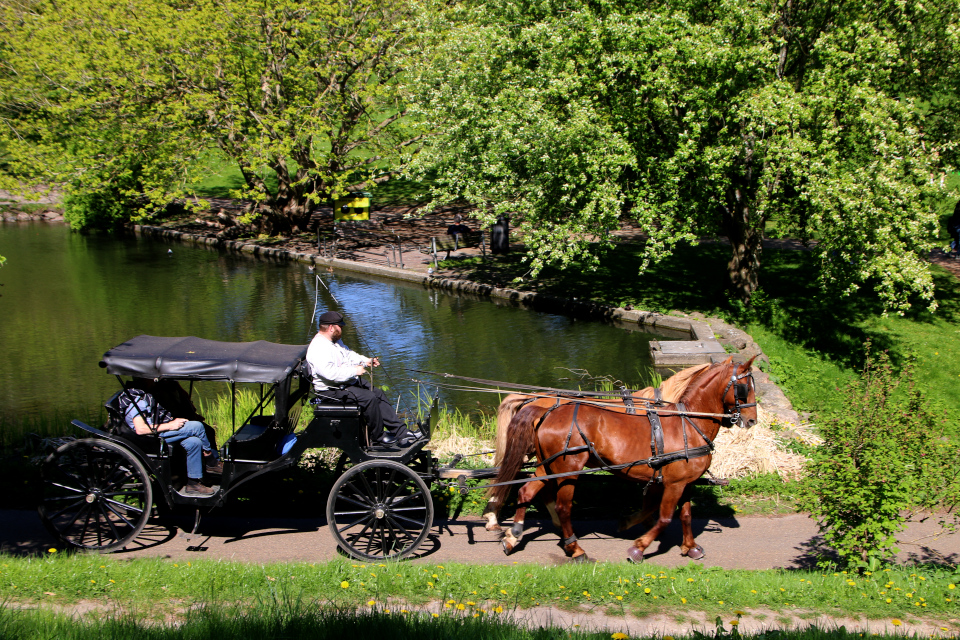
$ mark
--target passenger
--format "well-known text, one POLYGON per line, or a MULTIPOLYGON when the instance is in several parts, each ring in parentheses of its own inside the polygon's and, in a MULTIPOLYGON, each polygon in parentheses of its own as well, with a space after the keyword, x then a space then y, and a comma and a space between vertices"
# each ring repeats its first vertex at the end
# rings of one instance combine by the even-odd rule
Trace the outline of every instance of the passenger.
POLYGON ((205 432, 213 451, 218 449, 215 430, 205 422, 205 418, 198 412, 192 401, 191 396, 176 379, 162 379, 154 381, 154 379, 134 377, 131 382, 131 387, 147 391, 152 394, 158 404, 169 411, 173 415, 192 421, 203 422, 205 432))
POLYGON ((176 418, 160 404, 156 400, 150 392, 144 389, 130 388, 120 395, 119 406, 124 415, 127 426, 139 435, 148 435, 155 433, 171 444, 180 443, 187 452, 187 482, 180 494, 188 496, 208 496, 215 494, 215 489, 202 484, 204 466, 212 474, 222 474, 223 467, 206 434, 204 426, 201 422, 184 418, 176 418))
POLYGON ((344 318, 339 312, 329 311, 319 316, 319 330, 308 347, 306 358, 313 380, 314 388, 318 397, 339 400, 348 399, 358 403, 367 423, 371 441, 386 445, 410 446, 419 438, 418 434, 411 433, 400 419, 381 390, 372 387, 361 378, 368 368, 381 365, 379 360, 358 354, 349 349, 341 340, 344 318))

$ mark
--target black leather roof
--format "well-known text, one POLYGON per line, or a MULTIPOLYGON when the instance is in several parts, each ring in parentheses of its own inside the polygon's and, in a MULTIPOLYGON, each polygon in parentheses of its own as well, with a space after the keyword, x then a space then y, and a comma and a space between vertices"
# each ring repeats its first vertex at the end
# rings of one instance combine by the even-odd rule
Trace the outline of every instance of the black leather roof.
POLYGON ((149 378, 170 378, 204 380, 231 380, 237 382, 276 383, 289 376, 305 357, 307 345, 294 345, 278 344, 265 341, 245 342, 222 342, 192 337, 162 337, 139 335, 106 352, 100 364, 108 373, 149 378))

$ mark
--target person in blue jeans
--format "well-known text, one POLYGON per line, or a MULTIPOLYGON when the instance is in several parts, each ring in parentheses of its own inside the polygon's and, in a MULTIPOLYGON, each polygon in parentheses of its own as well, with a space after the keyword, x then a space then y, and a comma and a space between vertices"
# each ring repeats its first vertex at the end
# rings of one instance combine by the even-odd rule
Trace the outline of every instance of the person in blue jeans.
POLYGON ((191 496, 208 496, 215 493, 215 489, 203 485, 204 457, 208 460, 207 471, 214 474, 222 473, 222 465, 207 436, 203 423, 185 418, 176 418, 168 411, 156 402, 152 394, 144 390, 131 388, 126 390, 120 397, 120 405, 127 426, 138 435, 156 434, 172 445, 178 443, 187 451, 187 472, 188 480, 181 494, 191 496))

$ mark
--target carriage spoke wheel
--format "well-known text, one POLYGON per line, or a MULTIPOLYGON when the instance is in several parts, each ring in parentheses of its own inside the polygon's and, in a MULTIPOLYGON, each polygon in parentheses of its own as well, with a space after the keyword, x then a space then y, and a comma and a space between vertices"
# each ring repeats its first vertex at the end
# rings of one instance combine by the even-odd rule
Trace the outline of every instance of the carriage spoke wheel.
POLYGON ((39 510, 39 514, 46 527, 66 545, 86 550, 108 552, 122 548, 138 536, 149 518, 152 504, 152 489, 148 473, 140 461, 126 449, 110 441, 95 439, 83 439, 66 443, 48 456, 43 465, 43 495, 39 510))
POLYGON ((330 528, 339 546, 348 554, 360 560, 399 559, 413 554, 428 534, 433 522, 433 504, 431 494, 424 480, 408 467, 393 461, 370 460, 348 470, 335 483, 328 498, 327 517, 330 528))

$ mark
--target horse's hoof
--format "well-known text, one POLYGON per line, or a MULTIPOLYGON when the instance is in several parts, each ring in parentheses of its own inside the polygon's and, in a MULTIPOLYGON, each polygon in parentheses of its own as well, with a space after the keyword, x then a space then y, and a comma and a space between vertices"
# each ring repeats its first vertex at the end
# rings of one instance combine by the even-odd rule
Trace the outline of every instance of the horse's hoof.
POLYGON ((504 529, 498 524, 494 524, 496 525, 486 525, 485 528, 487 531, 494 532, 500 532, 504 529))
POLYGON ((642 550, 635 546, 631 546, 627 553, 627 560, 631 562, 639 564, 643 562, 644 556, 643 550, 642 550))
POLYGON ((702 559, 706 555, 703 549, 700 545, 696 545, 689 549, 684 555, 694 560, 698 560, 702 559))
POLYGON ((586 553, 580 554, 582 555, 572 557, 570 562, 577 564, 581 564, 586 563, 589 559, 586 553))
POLYGON ((509 555, 513 552, 513 547, 509 545, 508 541, 504 538, 501 542, 505 555, 509 555))

